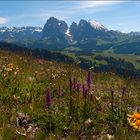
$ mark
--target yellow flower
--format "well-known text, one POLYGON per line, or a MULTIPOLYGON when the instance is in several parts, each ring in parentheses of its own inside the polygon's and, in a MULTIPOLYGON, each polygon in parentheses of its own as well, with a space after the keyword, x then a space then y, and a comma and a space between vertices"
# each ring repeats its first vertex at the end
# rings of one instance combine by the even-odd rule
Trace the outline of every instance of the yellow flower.
POLYGON ((130 126, 131 126, 135 129, 139 131, 140 129, 140 114, 136 112, 135 113, 131 115, 129 114, 127 114, 127 118, 128 116, 127 120, 130 126))
POLYGON ((135 124, 140 127, 140 120, 136 120, 135 124))
POLYGON ((133 115, 128 114, 126 115, 130 118, 133 118, 135 116, 133 115))
POLYGON ((138 113, 134 113, 134 118, 139 119, 140 119, 140 114, 138 113))
POLYGON ((7 68, 5 69, 7 72, 11 72, 12 70, 12 68, 7 68))
POLYGON ((100 100, 102 98, 100 97, 95 96, 96 100, 100 100))

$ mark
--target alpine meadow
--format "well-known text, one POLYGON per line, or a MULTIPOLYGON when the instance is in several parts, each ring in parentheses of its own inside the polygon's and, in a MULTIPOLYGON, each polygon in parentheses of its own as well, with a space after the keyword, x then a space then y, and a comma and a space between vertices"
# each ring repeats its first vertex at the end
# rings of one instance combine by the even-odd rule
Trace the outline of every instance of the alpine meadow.
POLYGON ((140 23, 140 1, 97 1, 47 1, 0 1, 0 140, 140 140, 140 23))

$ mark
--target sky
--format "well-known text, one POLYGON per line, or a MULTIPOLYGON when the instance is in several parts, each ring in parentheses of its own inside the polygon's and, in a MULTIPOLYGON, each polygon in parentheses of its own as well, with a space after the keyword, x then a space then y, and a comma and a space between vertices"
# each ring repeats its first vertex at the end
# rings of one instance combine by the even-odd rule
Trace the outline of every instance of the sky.
POLYGON ((68 24, 70 27, 70 25, 74 20, 77 24, 78 23, 80 19, 91 20, 95 20, 99 22, 107 28, 111 30, 117 30, 123 32, 140 31, 140 1, 104 1, 71 1, 66 0, 64 1, 39 1, 35 0, 37 1, 0 1, 0 27, 6 26, 10 27, 17 26, 19 27, 24 26, 38 26, 43 27, 49 17, 55 17, 61 20, 65 20, 68 24))

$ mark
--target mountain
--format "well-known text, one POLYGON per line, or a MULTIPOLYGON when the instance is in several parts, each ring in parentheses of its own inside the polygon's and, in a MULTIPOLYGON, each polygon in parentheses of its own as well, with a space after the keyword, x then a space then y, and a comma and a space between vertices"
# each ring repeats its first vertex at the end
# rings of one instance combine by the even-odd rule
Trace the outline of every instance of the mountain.
POLYGON ((68 27, 67 23, 54 17, 50 17, 47 21, 43 28, 39 27, 14 27, 10 28, 4 27, 0 28, 0 41, 4 41, 31 48, 38 48, 52 50, 56 51, 57 50, 63 50, 69 47, 78 48, 75 50, 88 51, 102 51, 110 49, 117 53, 122 53, 125 51, 126 53, 131 52, 137 53, 135 51, 140 49, 133 49, 135 48, 139 48, 139 43, 134 43, 139 41, 140 32, 134 32, 128 33, 128 34, 117 31, 107 29, 104 25, 95 20, 88 20, 81 19, 78 24, 74 22, 68 27), (125 43, 129 43, 128 40, 133 40, 129 46, 129 49, 125 44, 125 43), (121 46, 123 46, 121 48, 126 48, 121 52, 120 46, 121 46), (119 49, 119 51, 116 50, 119 49))
POLYGON ((77 25, 74 21, 69 28, 67 24, 65 21, 56 19, 57 18, 51 17, 47 20, 47 21, 43 28, 43 29, 40 27, 14 27, 10 28, 4 27, 0 28, 0 40, 11 41, 18 41, 20 42, 24 40, 45 40, 47 43, 47 45, 58 45, 58 47, 65 47, 69 45, 70 44, 74 44, 77 42, 79 42, 85 40, 99 38, 106 38, 111 39, 115 38, 118 34, 118 32, 109 30, 101 24, 98 22, 94 20, 91 20, 87 21, 82 19, 77 25))
POLYGON ((129 35, 132 36, 140 36, 140 32, 130 32, 129 35))
POLYGON ((72 36, 74 42, 76 41, 80 42, 81 41, 89 40, 99 38, 104 38, 108 39, 112 38, 111 39, 115 38, 118 34, 118 32, 113 32, 109 30, 101 24, 98 22, 94 20, 93 21, 91 20, 87 21, 83 19, 81 20, 80 21, 78 25, 77 24, 73 22, 71 26, 70 27, 70 32, 72 36))
POLYGON ((68 45, 68 26, 66 22, 61 20, 59 20, 53 17, 52 17, 50 18, 49 18, 44 26, 43 30, 42 31, 42 38, 43 40, 47 40, 47 44, 52 45, 58 45, 58 47, 62 47, 66 45, 67 43, 68 45))
POLYGON ((15 38, 18 39, 28 38, 35 39, 40 39, 41 34, 42 30, 42 28, 40 27, 14 27, 10 28, 6 27, 2 27, 1 29, 0 27, 0 40, 6 40, 15 38))

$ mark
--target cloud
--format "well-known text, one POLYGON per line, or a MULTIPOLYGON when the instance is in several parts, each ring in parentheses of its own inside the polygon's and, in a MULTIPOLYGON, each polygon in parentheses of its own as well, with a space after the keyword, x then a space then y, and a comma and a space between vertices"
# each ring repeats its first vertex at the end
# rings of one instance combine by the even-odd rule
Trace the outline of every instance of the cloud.
MULTIPOLYGON (((40 23, 36 21, 38 21, 42 22, 42 23, 48 19, 48 18, 53 16, 61 20, 66 20, 67 22, 71 22, 76 19, 77 21, 77 23, 80 18, 86 18, 86 16, 92 18, 93 17, 98 13, 105 11, 110 11, 114 5, 121 3, 125 1, 103 1, 97 0, 95 1, 61 1, 57 2, 57 0, 54 4, 54 1, 50 2, 44 2, 44 5, 48 5, 48 7, 44 6, 41 7, 39 6, 32 9, 31 12, 27 11, 25 11, 16 15, 11 16, 7 17, 10 22, 17 20, 19 20, 18 24, 19 23, 24 19, 28 21, 32 20, 32 22, 40 23)), ((3 24, 7 22, 7 19, 3 18, 3 21, 0 17, 0 24, 3 24)))
POLYGON ((77 8, 82 9, 94 8, 108 6, 119 4, 125 1, 82 1, 80 2, 79 3, 79 7, 77 8))
POLYGON ((72 18, 70 17, 75 17, 81 15, 81 13, 90 14, 92 14, 104 11, 107 11, 111 8, 108 6, 118 5, 116 4, 124 3, 124 1, 103 1, 97 0, 99 1, 71 1, 71 2, 69 1, 61 2, 61 7, 59 2, 58 5, 58 6, 53 9, 43 10, 39 12, 38 16, 45 18, 47 17, 47 18, 51 16, 54 16, 60 19, 65 20, 72 18))
POLYGON ((6 18, 0 17, 0 24, 6 24, 8 21, 6 18))

